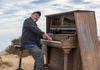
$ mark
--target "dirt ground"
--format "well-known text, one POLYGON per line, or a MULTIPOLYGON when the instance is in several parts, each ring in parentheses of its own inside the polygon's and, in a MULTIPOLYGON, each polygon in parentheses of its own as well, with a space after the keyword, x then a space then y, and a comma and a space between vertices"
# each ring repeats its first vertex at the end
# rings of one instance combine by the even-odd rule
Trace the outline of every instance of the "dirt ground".
MULTIPOLYGON (((4 54, 6 55, 1 55, 0 58, 0 70, 16 70, 18 68, 19 58, 17 55, 9 54, 4 54)), ((22 68, 25 70, 33 70, 34 60, 33 58, 32 60, 32 56, 26 56, 28 57, 24 57, 22 60, 22 68)))

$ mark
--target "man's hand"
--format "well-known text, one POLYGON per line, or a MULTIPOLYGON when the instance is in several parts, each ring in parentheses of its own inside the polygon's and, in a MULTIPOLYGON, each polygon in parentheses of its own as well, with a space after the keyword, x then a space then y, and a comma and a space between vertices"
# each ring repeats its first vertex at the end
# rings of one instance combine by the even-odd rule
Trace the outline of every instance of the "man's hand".
POLYGON ((52 40, 52 39, 49 35, 45 33, 45 34, 42 35, 42 38, 48 40, 52 40))

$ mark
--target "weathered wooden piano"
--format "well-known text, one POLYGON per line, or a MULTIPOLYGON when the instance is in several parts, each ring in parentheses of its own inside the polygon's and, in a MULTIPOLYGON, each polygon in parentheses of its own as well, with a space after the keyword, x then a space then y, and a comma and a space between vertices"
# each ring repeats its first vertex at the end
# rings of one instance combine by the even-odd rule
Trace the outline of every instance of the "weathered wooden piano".
POLYGON ((46 30, 48 34, 52 37, 54 41, 49 42, 48 40, 47 43, 44 43, 48 46, 43 48, 47 49, 46 50, 46 62, 48 69, 45 70, 98 70, 97 63, 97 50, 98 40, 97 36, 96 23, 94 11, 78 10, 77 11, 73 11, 69 12, 54 14, 50 15, 46 15, 46 30))

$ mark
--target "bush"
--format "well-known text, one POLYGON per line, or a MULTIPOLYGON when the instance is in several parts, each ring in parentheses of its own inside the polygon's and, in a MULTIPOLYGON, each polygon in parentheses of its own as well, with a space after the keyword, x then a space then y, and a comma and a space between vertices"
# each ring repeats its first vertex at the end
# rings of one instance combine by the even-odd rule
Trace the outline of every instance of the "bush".
MULTIPOLYGON (((20 45, 20 36, 18 39, 14 39, 11 41, 11 45, 10 45, 4 50, 10 54, 20 55, 19 54, 20 51, 19 50, 15 48, 15 45, 20 45)), ((23 57, 29 56, 30 55, 28 51, 29 50, 24 50, 23 53, 23 57)))

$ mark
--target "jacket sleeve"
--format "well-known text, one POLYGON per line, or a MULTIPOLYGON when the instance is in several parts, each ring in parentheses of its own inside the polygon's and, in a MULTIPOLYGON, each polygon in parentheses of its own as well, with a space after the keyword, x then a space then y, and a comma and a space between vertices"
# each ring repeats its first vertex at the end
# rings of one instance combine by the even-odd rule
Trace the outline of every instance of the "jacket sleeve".
POLYGON ((34 32, 32 33, 40 36, 40 37, 45 33, 43 31, 36 26, 33 22, 25 20, 24 23, 25 28, 31 31, 32 32, 34 32))

